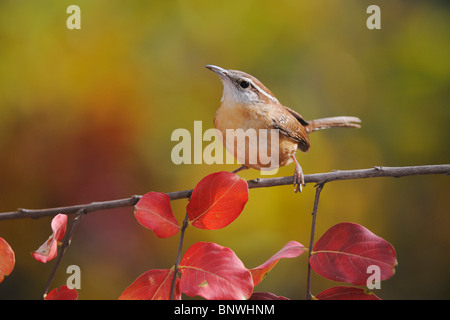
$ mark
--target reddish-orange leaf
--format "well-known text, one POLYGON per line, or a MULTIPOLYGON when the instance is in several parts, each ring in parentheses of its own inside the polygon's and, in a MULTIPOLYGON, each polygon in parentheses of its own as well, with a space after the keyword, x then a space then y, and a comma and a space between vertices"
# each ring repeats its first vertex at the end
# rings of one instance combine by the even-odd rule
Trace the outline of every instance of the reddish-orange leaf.
POLYGON ((54 236, 54 237, 57 242, 61 242, 63 239, 66 232, 67 222, 68 217, 64 214, 58 214, 52 219, 51 226, 54 236))
POLYGON ((32 252, 31 254, 36 260, 40 262, 45 263, 53 259, 57 256, 57 247, 58 245, 65 235, 67 223, 67 215, 63 214, 58 214, 52 219, 51 226, 53 232, 49 239, 42 244, 37 250, 32 252))
POLYGON ((184 255, 179 267, 182 274, 180 278, 180 291, 190 296, 194 296, 198 295, 210 300, 241 300, 250 298, 253 288, 253 283, 251 275, 248 269, 246 269, 241 260, 236 256, 232 250, 214 243, 204 242, 198 242, 191 246, 184 255))
POLYGON ((7 276, 11 273, 14 268, 15 262, 15 256, 14 252, 8 243, 1 236, 0 239, 0 284, 3 280, 5 275, 6 276, 7 276))
POLYGON ((176 234, 180 229, 179 225, 172 211, 170 203, 170 198, 166 193, 150 192, 142 196, 135 207, 135 216, 139 223, 145 227, 151 229, 158 237, 163 238, 170 237, 176 234))
POLYGON ((285 258, 294 258, 300 256, 304 251, 304 247, 302 244, 295 241, 290 241, 279 251, 264 263, 257 267, 250 270, 253 280, 255 286, 261 282, 266 275, 277 263, 280 259, 285 258))
POLYGON ((244 179, 240 178, 234 173, 222 171, 208 175, 199 182, 194 189, 191 198, 187 207, 187 211, 190 223, 197 228, 213 230, 223 228, 235 220, 239 216, 248 200, 248 187, 247 183, 244 179))
MULTIPOLYGON (((124 291, 119 298, 119 300, 166 300, 170 299, 170 291, 174 273, 173 269, 154 269, 146 272, 140 276, 127 288, 124 291)), ((179 300, 182 298, 178 286, 178 278, 175 286, 174 299, 179 300)))
POLYGON ((337 286, 325 290, 316 296, 314 297, 319 300, 382 300, 371 292, 361 288, 341 286, 337 286))
POLYGON ((66 285, 62 285, 59 289, 57 288, 56 288, 52 290, 45 296, 45 300, 77 300, 78 296, 77 290, 68 288, 66 285))
POLYGON ((394 273, 394 269, 397 264, 395 249, 391 244, 362 226, 354 223, 340 223, 330 228, 316 243, 309 261, 313 270, 326 278, 331 280, 345 282, 357 285, 366 285, 367 280, 371 273, 368 273, 368 266, 375 266, 379 268, 380 277, 380 281, 390 278, 394 273))

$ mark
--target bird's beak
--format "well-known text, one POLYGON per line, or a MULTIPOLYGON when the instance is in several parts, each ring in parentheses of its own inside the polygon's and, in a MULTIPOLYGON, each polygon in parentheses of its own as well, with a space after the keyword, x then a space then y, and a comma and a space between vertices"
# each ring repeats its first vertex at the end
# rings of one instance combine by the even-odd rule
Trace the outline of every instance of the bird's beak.
POLYGON ((207 68, 219 75, 222 79, 226 80, 229 79, 229 75, 228 70, 222 68, 214 65, 206 65, 206 69, 207 68))

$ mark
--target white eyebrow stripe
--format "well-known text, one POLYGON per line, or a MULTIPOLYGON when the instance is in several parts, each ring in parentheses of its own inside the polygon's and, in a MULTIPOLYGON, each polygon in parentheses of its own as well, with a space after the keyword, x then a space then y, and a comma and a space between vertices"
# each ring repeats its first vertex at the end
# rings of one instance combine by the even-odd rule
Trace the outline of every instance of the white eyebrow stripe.
POLYGON ((250 83, 261 93, 270 99, 274 102, 278 102, 278 100, 274 97, 263 90, 250 79, 248 78, 243 78, 250 83))

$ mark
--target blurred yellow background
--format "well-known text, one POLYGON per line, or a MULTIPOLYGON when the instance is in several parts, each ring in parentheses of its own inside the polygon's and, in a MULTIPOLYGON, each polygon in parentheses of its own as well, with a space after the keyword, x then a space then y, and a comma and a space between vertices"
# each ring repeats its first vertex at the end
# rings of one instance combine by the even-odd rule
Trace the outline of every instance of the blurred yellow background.
MULTIPOLYGON (((171 133, 179 127, 193 131, 194 120, 203 121, 203 130, 210 128, 222 94, 222 85, 216 75, 203 67, 208 63, 249 72, 263 82, 282 103, 298 111, 307 119, 330 116, 351 115, 361 117, 363 126, 360 130, 334 129, 311 134, 311 151, 296 155, 306 174, 378 166, 401 166, 449 163, 450 33, 450 7, 447 1, 380 1, 382 30, 368 30, 366 8, 374 1, 181 1, 21 1, 3 0, 0 6, 0 212, 14 211, 18 208, 47 208, 123 198, 152 191, 166 192, 190 189, 203 177, 212 172, 235 169, 236 165, 174 165, 169 155, 177 142, 171 141, 171 133), (68 30, 66 8, 72 4, 81 7, 81 30, 68 30)), ((445 176, 417 176, 398 179, 384 178, 327 183, 322 193, 315 240, 335 223, 349 221, 361 224, 395 246, 399 264, 394 277, 382 283, 376 294, 383 299, 450 299, 450 249, 449 178, 445 176)), ((114 299, 143 272, 155 268, 170 268, 175 261, 179 235, 169 239, 160 239, 136 222, 132 207, 88 214, 82 219, 51 288, 66 284, 66 267, 76 263, 81 269, 80 299, 114 299)), ((188 227, 183 252, 196 241, 211 241, 232 248, 248 268, 258 266, 292 239, 308 245, 314 194, 313 185, 307 185, 302 194, 294 194, 292 186, 251 190, 249 201, 240 217, 224 230, 208 231, 188 227)), ((29 253, 38 248, 51 233, 50 218, 0 221, 0 235, 16 250, 15 270, 0 285, 0 299, 38 299, 54 263, 40 264, 29 253)), ((254 291, 268 291, 294 299, 306 298, 307 253, 296 259, 283 259, 254 291)), ((314 275, 312 281, 313 295, 337 284, 314 275)), ((187 200, 178 200, 171 203, 178 220, 182 221, 187 200)), ((261 177, 256 170, 248 170, 239 174, 246 179, 261 177)), ((292 175, 294 166, 281 168, 277 176, 292 175)))

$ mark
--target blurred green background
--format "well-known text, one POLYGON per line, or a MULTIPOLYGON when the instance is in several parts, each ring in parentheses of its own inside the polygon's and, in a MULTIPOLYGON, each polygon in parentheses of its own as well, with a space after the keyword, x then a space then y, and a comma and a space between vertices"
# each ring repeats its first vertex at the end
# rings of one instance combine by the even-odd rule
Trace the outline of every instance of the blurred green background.
MULTIPOLYGON (((0 4, 0 212, 14 211, 18 208, 47 208, 123 198, 152 191, 166 192, 189 189, 208 173, 237 168, 232 165, 174 165, 171 161, 171 133, 179 127, 193 131, 194 120, 203 121, 203 130, 210 128, 222 94, 222 85, 216 75, 204 68, 207 63, 244 71, 257 77, 286 105, 300 112, 306 119, 342 115, 353 115, 362 118, 363 127, 358 130, 335 129, 314 133, 311 137, 312 148, 308 153, 296 155, 306 174, 333 170, 449 163, 450 33, 450 10, 448 1, 376 1, 381 9, 381 30, 368 30, 366 8, 375 1, 183 1, 22 1, 2 0, 0 4), (68 30, 66 9, 72 3, 81 7, 81 30, 68 30)), ((382 178, 328 183, 322 193, 317 224, 316 239, 335 223, 349 221, 361 224, 393 244, 397 251, 399 264, 395 276, 384 282, 375 294, 384 299, 450 299, 450 249, 449 178, 445 176, 417 176, 398 179, 382 178)), ((132 207, 89 214, 82 219, 51 288, 66 284, 66 267, 74 263, 81 268, 80 299, 114 299, 143 272, 155 268, 170 268, 175 262, 178 238, 160 239, 136 222, 132 207)), ((251 190, 249 201, 240 217, 224 230, 210 231, 188 228, 183 249, 198 241, 211 241, 232 248, 248 268, 258 266, 292 239, 308 246, 314 195, 314 187, 309 184, 301 195, 294 194, 292 186, 251 190)), ((54 263, 43 264, 32 259, 30 252, 38 248, 50 234, 50 218, 0 221, 0 235, 16 250, 15 270, 0 285, 0 299, 38 299, 54 263)), ((254 291, 268 291, 294 299, 305 299, 307 258, 305 254, 298 258, 282 260, 254 291)), ((337 284, 314 275, 312 281, 313 295, 337 284)), ((172 201, 173 209, 179 221, 183 219, 187 200, 172 201)), ((248 180, 261 176, 254 169, 240 174, 248 180)), ((292 175, 294 167, 281 168, 277 176, 292 175)))

